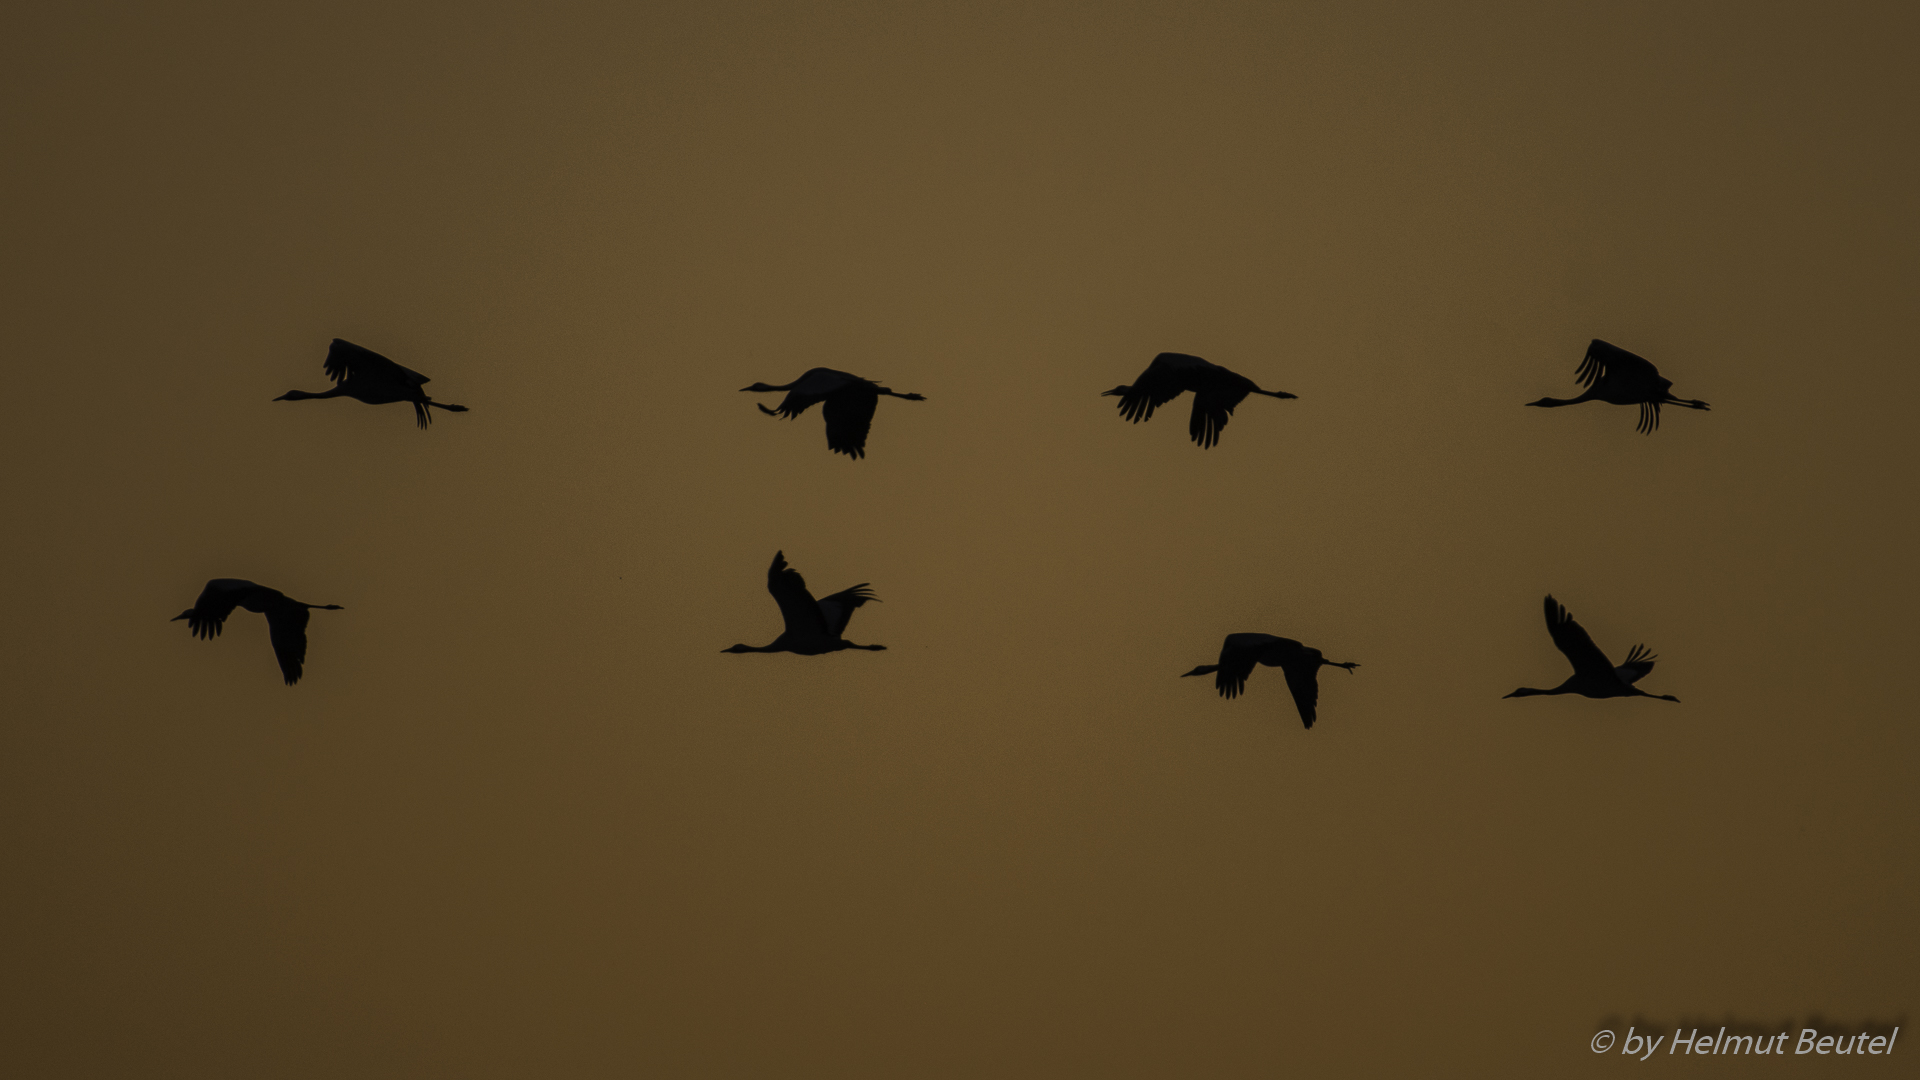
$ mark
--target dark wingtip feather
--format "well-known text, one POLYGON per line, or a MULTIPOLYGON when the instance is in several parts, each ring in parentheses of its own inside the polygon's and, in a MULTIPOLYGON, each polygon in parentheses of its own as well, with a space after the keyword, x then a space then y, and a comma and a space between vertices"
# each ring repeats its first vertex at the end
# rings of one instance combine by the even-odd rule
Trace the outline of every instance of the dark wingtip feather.
POLYGON ((1545 617, 1550 630, 1560 624, 1571 620, 1571 616, 1566 608, 1550 594, 1545 597, 1544 605, 1545 617))

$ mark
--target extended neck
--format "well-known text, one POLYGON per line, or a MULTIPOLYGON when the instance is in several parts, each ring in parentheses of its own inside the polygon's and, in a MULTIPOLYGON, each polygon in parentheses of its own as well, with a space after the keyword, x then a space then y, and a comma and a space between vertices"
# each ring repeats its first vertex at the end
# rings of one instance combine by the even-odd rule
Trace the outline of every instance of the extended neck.
POLYGON ((1593 399, 1593 390, 1589 389, 1585 394, 1573 399, 1560 399, 1547 397, 1526 404, 1533 407, 1558 407, 1582 403, 1593 399))
POLYGON ((1510 698, 1531 696, 1554 695, 1564 694, 1570 692, 1564 687, 1549 689, 1523 688, 1518 689, 1503 697, 1510 698))
POLYGON ((325 399, 341 396, 344 391, 342 387, 338 386, 320 393, 315 393, 298 390, 292 390, 275 399, 276 401, 291 400, 325 399))
POLYGON ((769 646, 734 646, 728 650, 719 650, 725 653, 782 653, 787 650, 787 636, 783 634, 774 639, 774 643, 769 646))

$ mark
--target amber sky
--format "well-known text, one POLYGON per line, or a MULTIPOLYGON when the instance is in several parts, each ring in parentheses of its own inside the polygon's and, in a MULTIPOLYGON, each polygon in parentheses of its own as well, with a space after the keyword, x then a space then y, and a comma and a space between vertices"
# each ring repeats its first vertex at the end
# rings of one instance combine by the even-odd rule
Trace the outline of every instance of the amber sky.
POLYGON ((1911 1075, 1901 1058, 1629 1063, 1586 1048, 1609 1020, 1920 1019, 1915 599, 1916 29, 1910 4, 832 3, 321 4, 88 4, 14 11, 0 40, 4 108, 5 618, 0 644, 4 1072, 21 1077, 259 1078, 1613 1076, 1636 1067, 1699 1075, 1911 1075), (1099 396, 1165 349, 1201 354, 1300 399, 1246 401, 1214 451, 1187 442, 1184 405, 1136 428, 1099 396), (1295 636, 1361 668, 1324 674, 1320 725, 1303 731, 1273 670, 1232 703, 1180 675, 1238 630, 1295 636), (814 658, 720 654, 779 632, 763 571, 781 548, 820 593, 873 582, 850 637, 891 649, 814 658), (829 455, 818 419, 768 421, 740 386, 847 369, 929 400, 883 401, 864 462, 829 455), (212 576, 248 577, 318 604, 306 680, 281 686, 259 616, 239 613, 213 644, 169 622, 212 576), (1662 656, 1645 685, 1683 703, 1500 698, 1565 676, 1538 609, 1552 591, 1617 660, 1642 640, 1662 656), (406 407, 270 399, 326 386, 319 364, 335 335, 388 353, 473 410, 417 432, 406 407), (1637 436, 1631 408, 1522 409, 1577 390, 1573 369, 1593 336, 1645 354, 1711 414, 1671 410, 1657 436, 1637 436))

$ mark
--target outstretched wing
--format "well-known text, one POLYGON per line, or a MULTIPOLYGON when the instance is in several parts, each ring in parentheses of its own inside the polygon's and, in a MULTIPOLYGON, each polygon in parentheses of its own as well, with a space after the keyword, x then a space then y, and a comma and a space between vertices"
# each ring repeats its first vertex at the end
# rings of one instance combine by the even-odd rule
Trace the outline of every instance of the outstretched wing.
POLYGON ((1577 371, 1578 379, 1583 386, 1591 387, 1603 379, 1614 378, 1636 382, 1660 380, 1657 368, 1645 358, 1600 339, 1593 339, 1577 371))
POLYGON ((1216 673, 1216 689, 1222 697, 1232 699, 1243 693, 1246 681, 1262 654, 1280 639, 1264 634, 1243 633, 1228 635, 1223 643, 1216 673))
POLYGON ((768 409, 763 405, 759 407, 764 414, 785 418, 796 418, 814 405, 851 382, 860 380, 847 373, 825 368, 812 368, 788 385, 786 396, 776 409, 768 409))
POLYGON ((336 337, 332 342, 324 367, 326 374, 337 383, 356 378, 390 382, 404 386, 418 386, 430 381, 428 377, 405 367, 378 353, 336 337))
POLYGON ((782 552, 777 552, 768 572, 768 589, 780 607, 785 625, 785 635, 797 642, 816 642, 824 644, 834 639, 819 605, 810 594, 800 573, 789 567, 782 552))
POLYGON ((1318 692, 1317 678, 1321 657, 1317 650, 1304 650, 1296 650, 1281 666, 1291 693, 1305 727, 1309 730, 1315 723, 1318 692))
POLYGON ((1176 353, 1160 353, 1121 396, 1119 410, 1123 418, 1136 423, 1151 417, 1156 409, 1191 388, 1196 377, 1214 365, 1198 357, 1176 353))
POLYGON ((1630 685, 1649 674, 1655 665, 1656 656, 1643 645, 1636 644, 1630 652, 1623 663, 1615 669, 1616 675, 1623 681, 1630 685))
POLYGON ((777 408, 769 409, 763 405, 757 406, 762 412, 770 416, 789 419, 796 418, 822 399, 818 397, 804 394, 796 390, 788 393, 777 408))
POLYGON ((1604 678, 1613 676, 1613 667, 1604 654, 1593 642, 1588 634, 1552 596, 1548 594, 1544 603, 1545 615, 1549 633, 1556 646, 1568 659, 1577 674, 1591 678, 1604 678))
POLYGON ((818 600, 818 608, 829 632, 835 638, 843 636, 854 611, 868 602, 878 602, 878 598, 872 594, 866 582, 818 600))
POLYGON ((876 409, 879 393, 873 385, 862 380, 850 383, 826 397, 823 411, 825 419, 827 439, 831 450, 858 459, 864 457, 864 447, 876 409))
POLYGON ((306 630, 311 613, 304 605, 290 604, 272 606, 266 613, 272 646, 287 685, 295 685, 302 675, 307 646, 306 630))
POLYGON ((1221 431, 1226 425, 1236 406, 1248 396, 1249 390, 1242 388, 1211 387, 1196 391, 1190 422, 1190 437, 1204 450, 1218 443, 1221 431))
POLYGON ((188 617, 190 631, 196 638, 211 639, 220 635, 225 621, 248 590, 255 588, 254 583, 240 579, 212 579, 206 585, 194 604, 193 613, 188 617))

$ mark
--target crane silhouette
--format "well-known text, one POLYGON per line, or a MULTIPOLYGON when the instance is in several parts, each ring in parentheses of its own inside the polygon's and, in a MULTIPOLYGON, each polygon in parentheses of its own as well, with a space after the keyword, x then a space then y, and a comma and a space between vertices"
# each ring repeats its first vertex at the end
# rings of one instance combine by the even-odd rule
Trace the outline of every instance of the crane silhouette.
POLYGON ((469 412, 466 406, 446 404, 431 400, 421 387, 431 379, 364 347, 337 338, 332 341, 324 366, 325 373, 337 384, 331 389, 317 394, 294 389, 275 399, 292 401, 347 397, 374 405, 405 401, 413 404, 418 426, 424 431, 431 423, 429 406, 452 412, 469 412))
POLYGON ((925 401, 925 396, 915 393, 898 393, 869 380, 840 371, 822 367, 810 369, 791 383, 779 386, 756 382, 740 392, 788 392, 776 410, 758 405, 763 413, 773 417, 796 418, 816 403, 824 402, 823 410, 829 449, 856 459, 864 458, 866 442, 879 397, 883 395, 911 401, 925 401))
POLYGON ((1233 371, 1191 355, 1167 352, 1159 353, 1132 385, 1121 385, 1101 395, 1122 397, 1118 407, 1122 417, 1135 423, 1151 418, 1155 410, 1188 390, 1195 394, 1190 422, 1190 437, 1204 449, 1216 445, 1236 406, 1252 393, 1289 400, 1298 396, 1290 393, 1265 390, 1233 371))
POLYGON ((885 645, 859 645, 846 641, 842 636, 855 609, 870 601, 878 602, 865 582, 816 601, 809 591, 801 574, 787 565, 783 552, 777 552, 767 574, 767 587, 778 605, 784 620, 784 630, 771 644, 760 647, 738 644, 721 651, 725 653, 766 653, 787 651, 803 655, 818 655, 848 649, 884 651, 885 645))
POLYGON ((211 640, 221 634, 225 620, 237 606, 266 616, 272 646, 287 686, 294 685, 301 679, 307 646, 306 631, 312 609, 343 610, 340 605, 313 605, 293 600, 276 590, 241 579, 211 579, 193 605, 171 621, 187 620, 194 637, 211 640))
POLYGON ((1654 668, 1656 657, 1642 645, 1635 645, 1622 665, 1615 667, 1564 607, 1549 594, 1543 602, 1547 627, 1554 643, 1574 667, 1574 674, 1557 687, 1550 689, 1518 688, 1505 698, 1544 695, 1577 694, 1592 698, 1602 698, 1638 696, 1678 702, 1677 696, 1649 694, 1634 685, 1654 668))
POLYGON ((1222 697, 1230 699, 1242 693, 1255 664, 1281 668, 1305 727, 1310 729, 1315 722, 1318 693, 1317 673, 1321 666, 1341 667, 1352 673, 1358 662, 1338 663, 1324 659, 1322 653, 1295 640, 1259 633, 1235 633, 1225 638, 1217 664, 1196 667, 1181 677, 1216 674, 1216 689, 1222 697))
POLYGON ((1710 406, 1704 401, 1678 398, 1670 393, 1671 381, 1662 377, 1651 361, 1599 339, 1593 339, 1576 374, 1585 390, 1579 397, 1571 399, 1544 398, 1526 404, 1535 407, 1557 407, 1597 401, 1620 405, 1640 405, 1640 416, 1637 430, 1648 435, 1658 428, 1662 405, 1672 405, 1709 412, 1710 406))

